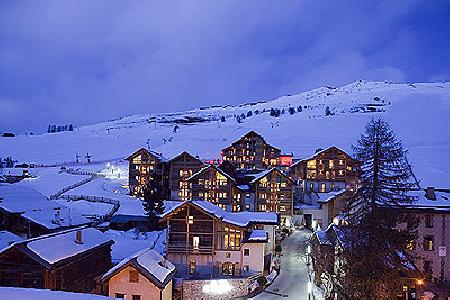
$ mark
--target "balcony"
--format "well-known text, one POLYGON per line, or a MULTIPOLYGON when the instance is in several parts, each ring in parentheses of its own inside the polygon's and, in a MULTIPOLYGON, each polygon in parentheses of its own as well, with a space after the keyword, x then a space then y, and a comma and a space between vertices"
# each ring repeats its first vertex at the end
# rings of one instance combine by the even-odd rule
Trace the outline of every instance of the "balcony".
POLYGON ((207 246, 203 246, 193 247, 192 245, 188 245, 187 249, 186 247, 186 243, 169 243, 167 247, 169 254, 170 252, 175 253, 184 253, 187 251, 191 254, 207 254, 211 255, 212 254, 214 250, 212 246, 213 245, 207 246))

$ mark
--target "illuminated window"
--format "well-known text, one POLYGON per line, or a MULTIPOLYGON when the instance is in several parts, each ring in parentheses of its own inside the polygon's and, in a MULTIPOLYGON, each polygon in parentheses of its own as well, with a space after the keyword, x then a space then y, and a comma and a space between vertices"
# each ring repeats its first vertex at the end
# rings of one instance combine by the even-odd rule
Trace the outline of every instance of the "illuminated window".
POLYGON ((339 170, 338 173, 339 176, 343 176, 344 174, 344 170, 339 170))
POLYGON ((129 273, 129 282, 132 283, 138 283, 139 281, 139 274, 137 270, 130 270, 129 273))
POLYGON ((329 163, 329 167, 332 168, 334 167, 334 160, 330 160, 329 163))
POLYGON ((198 236, 194 236, 193 239, 193 249, 195 250, 199 250, 199 246, 200 238, 198 236))
POLYGON ((340 159, 339 161, 339 165, 344 165, 344 160, 340 159))
POLYGON ((195 259, 191 259, 190 262, 190 269, 189 267, 190 273, 191 275, 195 273, 196 271, 196 261, 195 259))
POLYGON ((321 183, 320 187, 320 191, 321 193, 325 193, 326 191, 326 184, 325 183, 321 183))
POLYGON ((267 208, 265 204, 261 204, 260 207, 260 211, 266 211, 267 209, 267 208))
POLYGON ((189 221, 189 224, 193 224, 193 219, 195 218, 191 215, 189 215, 188 219, 189 219, 188 223, 189 221))
POLYGON ((433 251, 434 249, 434 236, 430 235, 428 235, 424 237, 424 241, 423 246, 424 246, 424 250, 429 251, 433 251))
POLYGON ((286 211, 286 207, 284 205, 280 205, 279 209, 281 213, 282 212, 285 212, 286 211))

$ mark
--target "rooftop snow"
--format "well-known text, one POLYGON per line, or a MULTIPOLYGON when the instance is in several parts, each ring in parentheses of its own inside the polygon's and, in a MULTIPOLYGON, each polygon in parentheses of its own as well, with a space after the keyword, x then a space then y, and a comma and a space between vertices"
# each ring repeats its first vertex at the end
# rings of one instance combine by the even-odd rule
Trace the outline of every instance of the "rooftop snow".
POLYGON ((318 193, 316 194, 320 196, 319 197, 318 202, 322 203, 326 203, 332 200, 337 196, 341 195, 345 193, 345 189, 340 189, 342 190, 336 191, 325 193, 318 193))
POLYGON ((129 257, 123 260, 118 264, 108 271, 101 279, 106 279, 113 275, 129 264, 133 266, 145 274, 147 278, 154 282, 156 278, 158 286, 164 286, 167 284, 168 280, 172 278, 175 272, 175 266, 158 253, 152 249, 146 248, 138 251, 129 257))
POLYGON ((268 235, 266 231, 264 230, 253 230, 250 234, 247 240, 248 241, 253 242, 262 241, 267 241, 268 237, 268 235))
POLYGON ((59 300, 63 299, 66 300, 112 300, 113 298, 98 295, 77 293, 58 291, 53 291, 45 289, 24 288, 8 287, 0 287, 0 294, 3 299, 26 300, 59 300))
POLYGON ((31 251, 50 264, 54 264, 62 260, 73 256, 107 243, 112 242, 112 239, 97 229, 91 228, 84 229, 81 229, 82 235, 82 243, 76 243, 76 233, 78 229, 55 234, 52 234, 37 238, 25 241, 22 243, 26 243, 26 247, 31 251))
POLYGON ((222 220, 224 222, 236 225, 242 227, 246 227, 251 224, 254 223, 258 224, 259 223, 278 224, 278 217, 276 213, 270 212, 251 212, 247 211, 241 212, 229 212, 225 211, 221 208, 207 201, 197 200, 187 200, 189 201, 180 202, 169 210, 165 211, 161 216, 163 217, 172 212, 177 208, 180 207, 186 203, 190 203, 198 207, 206 212, 211 214, 222 220))
POLYGON ((2 250, 8 247, 13 243, 15 242, 19 242, 23 240, 24 239, 8 231, 0 231, 0 252, 4 251, 2 250))
POLYGON ((445 192, 435 191, 436 200, 431 200, 425 197, 425 191, 422 190, 418 191, 409 191, 409 195, 413 196, 416 201, 408 205, 408 206, 412 208, 425 209, 430 209, 446 211, 450 211, 450 192, 445 192))

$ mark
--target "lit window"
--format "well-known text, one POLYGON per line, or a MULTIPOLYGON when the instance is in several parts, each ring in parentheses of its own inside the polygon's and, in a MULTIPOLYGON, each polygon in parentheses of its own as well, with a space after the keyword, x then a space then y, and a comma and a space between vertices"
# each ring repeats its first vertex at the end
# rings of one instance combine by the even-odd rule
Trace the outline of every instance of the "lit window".
POLYGON ((339 165, 344 165, 344 160, 340 159, 342 160, 339 160, 339 165))
POLYGON ((434 236, 430 235, 424 237, 424 241, 423 246, 424 244, 424 250, 429 251, 433 251, 434 249, 434 236))
POLYGON ((196 261, 195 259, 191 259, 190 262, 190 269, 189 267, 190 273, 191 275, 195 273, 196 269, 196 261))
POLYGON ((326 184, 324 183, 323 182, 320 186, 320 191, 321 193, 325 193, 326 191, 326 184))
POLYGON ((195 218, 191 215, 189 215, 188 219, 189 217, 189 224, 193 224, 193 219, 195 218))

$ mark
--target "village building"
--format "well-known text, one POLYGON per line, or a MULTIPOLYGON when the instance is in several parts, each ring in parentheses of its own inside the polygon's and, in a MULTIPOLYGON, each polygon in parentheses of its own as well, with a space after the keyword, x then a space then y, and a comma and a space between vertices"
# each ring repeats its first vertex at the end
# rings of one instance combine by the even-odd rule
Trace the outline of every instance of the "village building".
POLYGON ((243 202, 242 191, 239 189, 235 178, 234 178, 219 166, 208 165, 200 170, 187 179, 189 189, 187 193, 190 195, 189 199, 196 200, 201 200, 208 201, 228 211, 239 211, 243 210, 243 202))
POLYGON ((313 156, 299 160, 290 167, 289 175, 297 184, 304 195, 316 193, 326 193, 337 190, 344 189, 352 191, 356 189, 358 181, 357 172, 358 162, 347 154, 342 150, 334 146, 318 151, 313 156))
POLYGON ((257 212, 273 212, 280 213, 282 217, 281 224, 289 226, 293 212, 293 200, 294 184, 292 180, 277 168, 271 168, 271 169, 256 173, 242 173, 237 176, 238 186, 245 198, 245 210, 257 212))
POLYGON ((46 235, 36 238, 17 242, 4 249, 0 253, 0 286, 36 288, 78 292, 90 292, 94 290, 96 285, 95 278, 104 274, 111 266, 111 247, 114 242, 103 233, 93 228, 86 228, 82 229, 75 229, 46 235))
POLYGON ((154 151, 142 148, 131 154, 127 159, 129 162, 129 187, 131 195, 143 195, 143 188, 148 184, 153 190, 160 189, 165 196, 168 193, 167 188, 167 176, 166 165, 167 159, 162 156, 162 154, 154 151))
POLYGON ((245 169, 249 170, 254 169, 258 169, 262 170, 280 165, 280 160, 281 150, 272 146, 265 141, 263 137, 254 131, 250 131, 238 140, 234 142, 228 147, 222 149, 221 154, 223 161, 229 161, 238 169, 245 169))
POLYGON ((168 178, 170 193, 170 200, 179 200, 184 201, 192 198, 191 197, 187 179, 204 167, 204 165, 201 160, 185 151, 168 161, 168 178))
POLYGON ((428 290, 438 296, 450 295, 450 194, 450 189, 436 189, 430 186, 424 190, 413 191, 409 192, 414 198, 415 201, 407 208, 407 212, 416 215, 420 221, 418 229, 418 240, 411 244, 410 248, 413 255, 418 258, 415 262, 416 266, 426 275, 424 290, 428 290))
POLYGON ((155 251, 150 249, 146 248, 123 260, 107 272, 101 279, 102 286, 104 293, 117 299, 144 300, 172 300, 172 293, 173 285, 172 280, 175 274, 175 266, 169 261, 155 251))
POLYGON ((166 223, 168 229, 166 247, 166 256, 176 267, 178 276, 188 279, 204 279, 246 277, 257 274, 269 274, 275 243, 274 227, 279 223, 279 218, 276 213, 265 213, 243 212, 234 213, 228 212, 209 202, 193 200, 181 203, 165 213, 160 221, 166 223))

